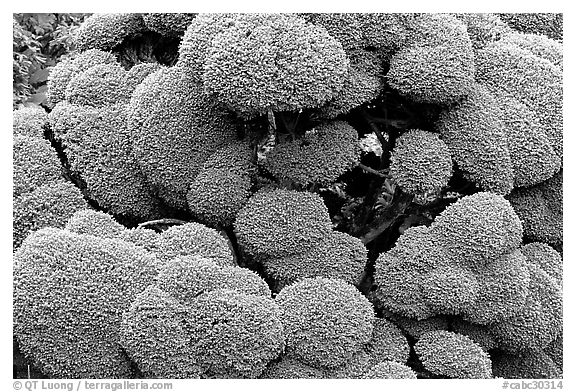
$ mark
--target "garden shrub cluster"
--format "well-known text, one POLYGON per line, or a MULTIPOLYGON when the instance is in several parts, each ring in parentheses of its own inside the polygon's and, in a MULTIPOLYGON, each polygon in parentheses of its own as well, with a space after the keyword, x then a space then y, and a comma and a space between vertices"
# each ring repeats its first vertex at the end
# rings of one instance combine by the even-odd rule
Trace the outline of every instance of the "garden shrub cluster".
MULTIPOLYGON (((13 111, 14 333, 20 355, 45 376, 55 378, 401 378, 561 378, 563 370, 562 108, 563 104, 562 15, 551 14, 148 14, 94 14, 82 20, 65 49, 71 51, 50 66, 43 84, 47 100, 40 106, 24 105, 13 111)), ((37 47, 14 18, 15 52, 37 47)), ((15 73, 15 103, 33 90, 15 73)))

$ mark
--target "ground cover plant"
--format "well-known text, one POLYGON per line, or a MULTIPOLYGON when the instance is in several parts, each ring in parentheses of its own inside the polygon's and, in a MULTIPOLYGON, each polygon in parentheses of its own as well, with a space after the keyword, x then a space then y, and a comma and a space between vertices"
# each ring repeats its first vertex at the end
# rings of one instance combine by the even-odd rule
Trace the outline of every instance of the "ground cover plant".
POLYGON ((14 377, 89 378, 561 378, 563 370, 562 265, 563 100, 562 15, 546 14, 14 14, 13 199, 14 377))

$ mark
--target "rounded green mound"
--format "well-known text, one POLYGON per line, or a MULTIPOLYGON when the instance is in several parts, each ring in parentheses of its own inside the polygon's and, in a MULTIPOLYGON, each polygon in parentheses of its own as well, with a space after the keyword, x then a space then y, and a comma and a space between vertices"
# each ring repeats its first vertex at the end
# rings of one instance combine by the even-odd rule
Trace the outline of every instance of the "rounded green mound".
POLYGON ((124 315, 122 326, 122 344, 147 376, 166 378, 254 378, 260 375, 268 363, 279 356, 283 348, 283 329, 278 317, 279 309, 272 300, 260 295, 251 295, 231 290, 212 290, 199 294, 192 302, 183 304, 155 286, 152 286, 138 296, 128 311, 124 315))
POLYGON ((422 288, 423 276, 438 265, 438 259, 437 254, 441 254, 430 240, 429 229, 425 226, 415 226, 405 231, 390 251, 380 254, 375 264, 374 281, 377 286, 375 297, 377 303, 384 308, 396 314, 415 319, 421 320, 434 316, 434 312, 426 300, 425 294, 422 288))
POLYGON ((541 350, 533 350, 524 352, 516 355, 508 354, 501 354, 495 357, 493 361, 493 368, 494 376, 509 379, 555 379, 562 378, 562 370, 554 362, 551 357, 541 350))
POLYGON ((179 57, 176 66, 186 69, 192 76, 192 78, 198 81, 202 81, 202 76, 204 72, 204 65, 213 40, 218 35, 234 24, 241 18, 243 14, 217 13, 200 13, 190 23, 181 41, 179 49, 179 57))
POLYGON ((66 224, 65 229, 78 234, 91 235, 102 238, 106 238, 110 239, 119 238, 121 234, 125 229, 122 225, 115 221, 113 217, 106 213, 89 209, 84 209, 76 212, 72 215, 66 224))
POLYGON ((561 285, 563 280, 563 265, 562 256, 553 248, 547 244, 535 242, 533 243, 527 244, 521 247, 521 251, 526 257, 528 262, 532 263, 540 268, 561 285))
POLYGON ((343 365, 371 339, 373 328, 374 312, 371 304, 355 287, 337 279, 321 278, 303 278, 292 285, 286 287, 277 295, 276 300, 280 309, 280 317, 286 334, 286 351, 294 354, 297 358, 310 365, 320 367, 335 368, 343 365))
POLYGON ((43 108, 35 106, 31 106, 29 107, 22 107, 12 112, 13 124, 13 135, 15 136, 19 134, 32 137, 43 138, 44 134, 44 126, 48 121, 48 113, 43 108))
POLYGON ((137 64, 130 68, 125 74, 123 81, 123 88, 128 95, 128 99, 137 86, 144 81, 145 78, 159 70, 162 66, 160 64, 153 62, 143 63, 137 64))
POLYGON ((333 119, 342 114, 347 114, 353 109, 373 100, 376 99, 384 88, 383 67, 383 59, 380 53, 363 50, 356 50, 348 54, 350 61, 350 68, 348 76, 344 83, 343 87, 333 99, 317 110, 318 117, 326 119, 333 119))
POLYGON ((163 260, 169 260, 176 257, 187 256, 199 256, 211 259, 219 265, 225 266, 234 264, 233 256, 226 239, 215 230, 198 223, 192 222, 177 226, 173 226, 160 234, 158 256, 163 260))
POLYGON ((475 183, 484 190, 505 195, 511 192, 514 185, 514 172, 504 128, 504 124, 498 106, 498 101, 483 86, 475 85, 474 89, 469 96, 458 105, 442 112, 436 125, 442 139, 448 147, 452 158, 467 178, 475 183))
POLYGON ((201 370, 189 345, 190 338, 187 332, 187 326, 182 317, 188 309, 170 296, 152 285, 136 296, 136 297, 122 317, 120 332, 120 343, 145 377, 152 378, 182 378, 187 379, 200 378, 201 370))
POLYGON ((405 191, 414 194, 423 194, 429 192, 436 192, 446 186, 452 174, 452 161, 449 149, 437 134, 420 130, 410 130, 398 138, 390 158, 390 174, 396 183, 405 191))
POLYGON ((490 331, 489 327, 484 325, 476 324, 460 319, 453 319, 450 325, 452 331, 459 334, 466 336, 479 345, 483 350, 487 352, 498 347, 498 344, 494 336, 490 331))
POLYGON ((252 151, 246 143, 232 143, 217 150, 204 164, 198 175, 191 184, 187 194, 188 207, 192 215, 200 221, 215 227, 231 226, 239 211, 248 199, 251 193, 251 174, 254 170, 254 166, 251 161, 252 157, 252 151))
POLYGON ((497 194, 478 193, 463 198, 445 209, 429 227, 423 226, 412 227, 405 231, 392 249, 380 255, 376 261, 374 279, 376 286, 374 298, 378 306, 403 316, 420 320, 440 314, 462 315, 468 320, 482 324, 490 324, 515 316, 526 300, 528 293, 529 273, 526 267, 526 259, 518 249, 522 239, 522 230, 520 221, 507 201, 497 194))
POLYGON ((478 378, 482 379, 487 378, 492 378, 492 364, 489 356, 481 347, 466 336, 446 331, 434 331, 423 335, 414 347, 417 355, 426 369, 434 374, 459 379, 478 378))
POLYGON ((366 346, 366 350, 372 362, 380 362, 391 361, 401 363, 406 363, 409 357, 410 347, 406 338, 400 329, 389 320, 382 318, 376 318, 374 321, 374 327, 371 340, 366 346))
POLYGON ((481 268, 477 279, 479 284, 476 301, 471 306, 464 309, 463 315, 469 321, 481 324, 491 324, 515 317, 526 301, 529 295, 530 273, 526 265, 526 258, 518 249, 508 254, 487 264, 481 268))
POLYGON ((72 58, 66 58, 57 64, 50 72, 47 84, 48 88, 48 96, 51 103, 56 104, 61 101, 65 100, 65 96, 68 85, 74 76, 97 65, 106 64, 119 64, 112 53, 96 49, 90 49, 72 58))
POLYGON ((563 15, 560 13, 502 13, 498 15, 510 26, 516 30, 526 33, 540 34, 545 35, 553 39, 562 41, 563 37, 563 15))
POLYGON ((364 374, 362 378, 367 379, 416 379, 417 377, 416 373, 409 367, 400 363, 395 362, 391 361, 384 361, 372 367, 369 371, 364 374))
POLYGON ((505 126, 505 135, 514 172, 514 187, 525 187, 538 184, 550 178, 562 167, 562 158, 558 156, 550 139, 546 134, 546 130, 534 112, 515 98, 504 95, 495 95, 498 101, 502 120, 505 126))
POLYGON ((126 101, 129 97, 124 87, 123 80, 126 76, 126 72, 121 66, 114 64, 103 64, 96 65, 78 74, 71 79, 66 90, 65 95, 66 100, 72 104, 92 106, 95 107, 105 107, 126 101))
POLYGON ((142 15, 143 21, 147 28, 160 34, 166 36, 182 36, 190 24, 195 19, 196 14, 192 13, 147 13, 142 15))
POLYGON ((556 280, 549 275, 537 264, 529 261, 530 281, 526 300, 519 308, 515 315, 491 326, 491 331, 496 337, 501 347, 511 352, 517 352, 525 350, 543 349, 555 340, 561 332, 563 323, 562 312, 562 289, 556 280))
POLYGON ((517 33, 515 34, 509 34, 503 37, 501 41, 503 43, 514 45, 522 49, 530 51, 533 54, 549 61, 553 64, 562 69, 563 65, 563 47, 562 43, 539 34, 531 34, 517 33))
POLYGON ((331 233, 331 223, 328 211, 322 200, 318 195, 307 192, 299 192, 291 190, 276 189, 269 191, 262 191, 252 196, 240 211, 234 225, 239 245, 244 252, 255 258, 280 258, 310 250, 331 233))
POLYGON ((339 41, 348 54, 352 51, 369 48, 375 48, 379 51, 385 53, 394 52, 403 45, 407 37, 408 29, 416 14, 370 13, 314 13, 312 14, 299 14, 306 20, 326 29, 328 33, 339 41))
POLYGON ((276 305, 271 299, 260 296, 249 295, 227 290, 217 290, 201 295, 190 309, 189 318, 191 325, 190 335, 194 344, 195 350, 203 354, 200 358, 200 363, 207 377, 214 378, 254 378, 260 375, 268 363, 279 356, 284 347, 284 330, 279 318, 280 311, 276 305))
POLYGON ((55 151, 46 140, 28 136, 16 135, 13 139, 13 193, 14 197, 31 191, 40 186, 62 178, 62 173, 63 169, 55 151))
POLYGON ((133 229, 127 229, 121 232, 118 238, 125 241, 141 247, 153 253, 157 252, 159 247, 160 235, 153 230, 142 227, 138 227, 133 229))
POLYGON ((328 34, 325 29, 319 28, 294 15, 284 14, 244 14, 213 38, 205 60, 203 78, 205 90, 226 106, 245 117, 250 117, 266 113, 270 109, 276 111, 297 111, 304 108, 318 107, 331 100, 342 87, 348 73, 349 61, 340 43, 328 34))
POLYGON ((535 186, 526 188, 516 188, 509 196, 509 200, 515 211, 523 223, 525 236, 528 240, 533 241, 544 242, 554 246, 561 246, 563 242, 563 173, 561 170, 551 178, 535 186))
POLYGON ((22 351, 44 373, 54 378, 130 378, 133 374, 129 360, 118 343, 118 334, 122 312, 128 309, 132 300, 152 282, 157 272, 156 267, 157 261, 153 256, 139 248, 122 241, 104 239, 51 228, 47 228, 36 232, 27 238, 15 255, 14 272, 14 331, 22 351))
POLYGON ((482 192, 464 197, 448 207, 436 218, 430 229, 430 233, 440 245, 467 265, 482 265, 509 253, 518 247, 522 241, 522 224, 509 202, 500 195, 486 192, 482 192))
POLYGON ((360 240, 345 233, 332 232, 317 245, 307 252, 276 259, 268 258, 262 260, 262 264, 266 273, 275 283, 275 290, 279 291, 285 286, 293 283, 301 278, 317 276, 338 279, 354 285, 359 284, 367 262, 367 251, 364 245, 360 240))
POLYGON ((66 111, 66 106, 55 115, 61 117, 52 121, 57 125, 55 131, 62 142, 72 170, 86 183, 86 190, 89 197, 109 212, 139 219, 154 219, 159 215, 158 202, 147 181, 137 164, 130 146, 131 138, 127 123, 126 106, 119 105, 96 109, 85 106, 70 105, 71 111, 66 111))
POLYGON ((358 163, 360 152, 357 131, 345 121, 336 121, 322 124, 307 132, 302 138, 277 145, 267 156, 265 167, 277 178, 281 180, 288 180, 302 185, 313 184, 328 185, 336 181, 339 177, 358 163))
POLYGON ((476 53, 475 57, 477 82, 485 85, 488 89, 496 94, 504 94, 512 96, 527 106, 536 116, 544 127, 545 132, 558 156, 562 158, 563 150, 563 80, 562 69, 545 59, 535 55, 530 51, 508 42, 502 41, 490 45, 476 53))
POLYGON ((465 268, 450 265, 446 266, 441 265, 431 271, 423 277, 422 286, 424 293, 424 297, 427 303, 435 313, 446 314, 458 314, 473 305, 477 300, 479 290, 481 284, 475 275, 465 268))
POLYGON ((213 227, 226 227, 231 225, 234 221, 239 211, 248 199, 251 193, 250 191, 251 181, 249 176, 227 171, 212 169, 204 169, 191 184, 187 196, 188 207, 192 215, 197 219, 213 227))
POLYGON ((471 41, 467 33, 466 26, 456 18, 445 14, 425 14, 416 20, 407 45, 393 55, 390 62, 390 68, 386 76, 389 85, 414 101, 441 104, 451 104, 467 96, 474 88, 474 55, 471 41))
POLYGON ((104 13, 100 14, 93 14, 82 23, 76 31, 74 36, 77 49, 83 51, 90 49, 108 50, 112 49, 121 43, 127 37, 133 36, 146 30, 141 14, 133 13, 104 13))
POLYGON ((69 219, 76 211, 88 208, 88 205, 84 199, 81 191, 72 184, 61 180, 47 183, 39 187, 32 191, 15 198, 13 204, 13 245, 16 249, 30 233, 45 227, 50 227, 63 228, 69 219))
POLYGON ((459 13, 451 15, 463 22, 466 25, 468 34, 473 45, 474 49, 481 49, 490 43, 499 40, 506 34, 510 33, 511 28, 495 14, 487 13, 459 13))
POLYGON ((183 304, 193 303, 198 296, 204 292, 221 289, 232 290, 249 295, 257 295, 270 298, 271 292, 264 280, 254 272, 245 268, 219 265, 210 258, 196 256, 184 256, 173 259, 166 264, 158 276, 156 286, 183 304))
POLYGON ((436 316, 419 320, 395 315, 391 315, 391 320, 408 336, 417 341, 425 334, 432 331, 447 331, 450 326, 447 318, 443 316, 436 316))
POLYGON ((183 209, 187 207, 186 196, 190 185, 194 180, 205 162, 218 148, 236 140, 235 127, 232 120, 203 95, 201 86, 192 79, 186 70, 179 68, 163 68, 147 77, 134 91, 129 108, 129 118, 134 156, 147 179, 157 190, 160 196, 171 206, 183 209))

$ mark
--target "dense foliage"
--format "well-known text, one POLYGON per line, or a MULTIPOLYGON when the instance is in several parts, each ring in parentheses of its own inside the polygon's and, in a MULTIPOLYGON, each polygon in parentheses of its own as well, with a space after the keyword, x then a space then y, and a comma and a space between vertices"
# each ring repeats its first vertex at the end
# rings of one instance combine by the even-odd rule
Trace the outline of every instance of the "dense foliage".
POLYGON ((175 14, 14 14, 13 204, 14 210, 14 331, 17 359, 49 378, 85 378, 557 378, 562 376, 563 317, 562 313, 563 53, 561 14, 175 14))

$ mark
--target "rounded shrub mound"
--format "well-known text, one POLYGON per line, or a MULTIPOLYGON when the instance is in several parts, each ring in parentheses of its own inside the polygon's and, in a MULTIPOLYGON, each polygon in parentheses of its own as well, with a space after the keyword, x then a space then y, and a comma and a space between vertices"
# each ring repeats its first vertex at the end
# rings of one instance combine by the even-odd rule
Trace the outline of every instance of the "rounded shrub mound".
POLYGON ((563 152, 563 80, 562 69, 546 59, 536 55, 530 51, 505 41, 498 41, 477 52, 475 56, 476 70, 476 81, 482 84, 495 93, 501 93, 512 96, 525 105, 533 112, 544 127, 545 133, 548 137, 557 155, 562 158, 563 152))
POLYGON ((253 295, 238 291, 221 289, 213 290, 207 287, 205 291, 199 293, 189 302, 182 302, 153 285, 140 294, 122 318, 121 342, 131 357, 148 377, 173 378, 255 378, 260 375, 268 363, 280 355, 284 344, 283 328, 278 317, 279 311, 273 300, 261 295, 253 295))
POLYGON ((160 234, 158 253, 159 257, 164 260, 169 260, 176 257, 187 256, 199 256, 211 259, 219 265, 233 265, 234 261, 232 253, 226 239, 215 230, 198 223, 192 222, 181 225, 173 226, 160 234))
POLYGON ((32 191, 21 195, 15 198, 13 204, 13 246, 18 247, 27 236, 32 232, 45 227, 50 227, 63 228, 71 216, 77 211, 88 208, 88 205, 79 189, 72 184, 62 180, 47 183, 38 187, 32 191))
POLYGON ((553 379, 562 378, 562 369, 557 366, 550 356, 541 350, 531 350, 516 355, 503 353, 495 357, 493 361, 493 368, 494 376, 510 379, 553 379))
POLYGON ((507 254, 519 246, 522 241, 522 224, 509 202, 501 196, 492 193, 481 192, 463 198, 446 208, 435 220, 430 229, 431 234, 442 246, 468 265, 480 265, 507 254))
POLYGON ((96 65, 74 76, 69 83, 65 93, 65 97, 68 102, 72 104, 85 105, 96 107, 103 107, 116 104, 127 99, 128 95, 123 84, 123 80, 126 76, 126 72, 121 66, 114 64, 103 64, 96 65))
POLYGON ((140 370, 145 377, 152 378, 200 378, 202 372, 194 354, 188 345, 190 338, 187 333, 185 323, 180 315, 185 315, 187 309, 168 294, 153 286, 150 286, 136 297, 128 310, 123 314, 120 332, 120 342, 132 360, 137 363, 140 370))
POLYGON ((363 375, 362 378, 367 379, 416 379, 416 373, 409 367, 400 363, 395 362, 391 361, 385 361, 376 365, 363 375))
POLYGON ((132 243, 145 249, 153 253, 157 252, 159 247, 160 235, 153 230, 142 227, 138 227, 136 228, 123 230, 120 234, 118 238, 128 242, 132 243))
POLYGON ((562 41, 563 37, 563 15, 560 13, 502 13, 498 16, 515 30, 526 33, 545 35, 553 39, 562 41))
POLYGON ((420 194, 438 191, 447 185, 452 173, 452 161, 449 149, 437 134, 420 130, 411 130, 398 137, 390 158, 390 173, 395 182, 405 191, 414 194, 420 194))
POLYGON ((369 355, 372 362, 379 362, 392 361, 400 363, 406 363, 409 357, 410 347, 406 338, 400 329, 389 320, 382 318, 376 318, 374 322, 374 327, 371 340, 366 347, 366 351, 369 355))
POLYGON ((22 107, 12 112, 13 124, 13 135, 21 134, 26 136, 42 138, 44 134, 43 126, 48 122, 48 113, 41 107, 33 106, 35 107, 22 107))
POLYGON ((563 279, 563 264, 562 257, 555 249, 548 245, 543 243, 534 242, 522 246, 520 250, 526 257, 528 262, 532 263, 539 267, 551 277, 557 281, 561 286, 563 279))
POLYGON ((339 279, 355 285, 359 284, 367 262, 367 251, 364 245, 360 240, 345 233, 331 232, 322 241, 310 250, 304 253, 292 255, 280 258, 267 258, 262 260, 262 264, 266 273, 275 283, 275 289, 279 290, 301 278, 318 276, 339 279))
POLYGON ((474 54, 471 42, 464 24, 457 19, 447 14, 425 14, 416 19, 406 45, 393 55, 390 61, 390 68, 386 76, 390 86, 414 101, 441 104, 452 104, 465 97, 474 90, 474 54))
POLYGON ((121 234, 125 229, 122 225, 115 221, 111 215, 98 211, 87 209, 77 211, 73 214, 66 224, 65 229, 75 233, 82 234, 91 235, 103 238, 108 238, 110 239, 119 238, 121 234))
POLYGON ((490 330, 495 336, 501 347, 511 352, 516 352, 527 350, 543 349, 555 340, 561 334, 563 322, 562 313, 562 288, 555 279, 550 276, 537 264, 529 261, 528 266, 530 273, 530 281, 526 300, 513 316, 491 326, 490 330))
POLYGON ((452 378, 462 379, 469 378, 492 378, 491 360, 488 354, 478 345, 466 336, 446 331, 434 331, 423 335, 415 345, 415 351, 425 368, 433 374, 446 376, 452 378))
POLYGON ((476 324, 460 319, 454 319, 450 325, 453 332, 466 336, 482 347, 483 350, 487 352, 498 347, 498 343, 488 327, 484 325, 476 324))
POLYGON ((318 107, 332 99, 341 88, 348 74, 349 61, 340 43, 323 29, 317 27, 294 15, 284 14, 245 14, 237 21, 212 39, 205 61, 203 79, 206 91, 228 107, 240 114, 247 117, 265 113, 270 109, 276 111, 295 111, 310 107, 318 107))
POLYGON ((119 64, 112 53, 103 51, 98 49, 90 49, 75 56, 66 58, 59 62, 51 71, 47 83, 49 100, 52 104, 56 104, 61 101, 65 100, 65 96, 68 85, 74 76, 97 65, 106 64, 119 64))
POLYGON ((213 40, 217 35, 221 33, 241 19, 243 14, 217 13, 199 13, 191 22, 187 28, 181 41, 179 48, 179 57, 176 66, 186 69, 196 81, 201 81, 204 70, 204 65, 213 40))
POLYGON ((255 168, 252 162, 252 152, 247 143, 237 143, 228 144, 216 151, 204 164, 199 173, 191 184, 187 194, 188 207, 192 215, 197 219, 211 226, 218 227, 231 226, 239 211, 246 202, 250 196, 251 178, 255 168))
POLYGON ((158 276, 156 286, 182 303, 193 303, 196 298, 204 292, 221 289, 227 289, 251 295, 259 295, 265 297, 270 297, 270 290, 262 278, 252 271, 245 268, 219 265, 211 259, 200 256, 183 256, 171 260, 164 267, 158 276))
POLYGON ((100 14, 93 14, 82 23, 75 33, 75 42, 78 50, 83 51, 90 49, 110 50, 117 46, 126 38, 145 31, 146 27, 142 18, 141 14, 133 13, 104 13, 100 14))
POLYGON ((54 149, 50 145, 48 141, 33 137, 21 135, 16 135, 13 139, 13 195, 16 196, 32 191, 36 188, 49 182, 59 180, 62 176, 63 169, 54 149))
POLYGON ((258 376, 269 362, 278 356, 284 347, 283 332, 283 327, 279 319, 279 309, 271 299, 260 296, 248 295, 234 291, 224 290, 216 290, 199 296, 191 308, 187 318, 190 322, 190 334, 195 349, 201 354, 200 363, 209 378, 254 378, 258 376))
POLYGON ((474 89, 462 102, 442 112, 436 125, 442 139, 450 149, 450 154, 467 179, 475 183, 484 190, 505 195, 511 192, 514 185, 514 172, 507 141, 505 127, 498 105, 498 100, 482 86, 475 85, 474 89))
POLYGON ((502 118, 506 131, 505 135, 514 172, 514 187, 526 187, 538 184, 550 178, 561 169, 562 163, 561 157, 557 155, 553 145, 537 115, 525 105, 516 99, 505 95, 495 95, 499 103, 502 118))
POLYGON ((158 218, 158 201, 135 160, 131 146, 131 138, 127 123, 127 117, 125 105, 120 104, 96 109, 81 105, 70 105, 71 110, 67 111, 66 106, 53 115, 53 122, 64 147, 72 171, 85 182, 87 195, 102 208, 109 212, 143 220, 158 218))
POLYGON ((277 189, 269 191, 262 191, 252 196, 240 211, 234 225, 240 248, 249 255, 256 258, 279 258, 310 250, 331 233, 331 223, 328 211, 321 198, 314 193, 277 189))
POLYGON ((563 242, 563 173, 561 170, 548 180, 534 186, 525 188, 517 188, 507 197, 518 216, 522 220, 525 234, 528 240, 547 243, 554 246, 560 246, 563 242))
POLYGON ((352 52, 347 53, 350 60, 350 68, 348 76, 344 83, 342 88, 334 98, 317 110, 319 117, 325 119, 333 119, 340 115, 349 113, 351 110, 371 101, 376 99, 380 93, 384 89, 383 66, 383 61, 381 53, 359 49, 352 52))
POLYGON ((217 149, 237 139, 233 121, 203 95, 201 85, 193 80, 187 71, 179 67, 161 69, 150 75, 137 87, 132 96, 128 111, 128 120, 131 132, 133 153, 140 168, 152 186, 156 188, 161 198, 171 206, 182 209, 187 207, 186 196, 190 186, 200 171, 204 163, 217 149))
POLYGON ((375 264, 374 281, 378 287, 374 297, 379 305, 392 312, 403 316, 420 320, 436 315, 425 299, 425 292, 422 288, 423 275, 438 265, 436 254, 441 254, 432 243, 429 236, 429 230, 425 225, 408 228, 397 241, 395 245, 390 251, 380 254, 375 264))
POLYGON ((280 318, 285 329, 286 341, 286 350, 294 355, 304 362, 310 365, 331 368, 342 366, 365 344, 371 339, 373 328, 374 312, 371 304, 355 287, 337 279, 321 278, 303 278, 292 285, 286 287, 277 295, 276 300, 280 309, 280 318))
POLYGON ((468 34, 473 45, 474 49, 480 49, 492 42, 499 40, 511 32, 511 28, 495 14, 487 13, 457 13, 451 15, 466 24, 468 34))
POLYGON ((123 310, 128 310, 132 300, 152 282, 157 272, 157 260, 146 251, 122 241, 105 239, 47 227, 30 235, 14 255, 14 331, 22 351, 45 374, 55 378, 129 378, 134 374, 129 361, 118 342, 118 333, 123 310))
POLYGON ((327 122, 306 132, 303 138, 276 145, 273 151, 268 154, 265 163, 267 169, 278 179, 292 181, 301 185, 313 184, 328 185, 336 181, 338 177, 356 165, 360 157, 360 153, 357 130, 344 121, 327 122))
POLYGON ((187 28, 196 16, 194 13, 147 13, 142 15, 143 21, 147 28, 166 36, 179 36, 183 35, 187 28))

